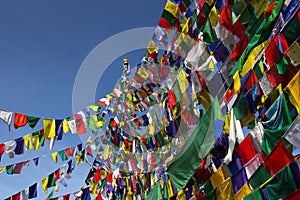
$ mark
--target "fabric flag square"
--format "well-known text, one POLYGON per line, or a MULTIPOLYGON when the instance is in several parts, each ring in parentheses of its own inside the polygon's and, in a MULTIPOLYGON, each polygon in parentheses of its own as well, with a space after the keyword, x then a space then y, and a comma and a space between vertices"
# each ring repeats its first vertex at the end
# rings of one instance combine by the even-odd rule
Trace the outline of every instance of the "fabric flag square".
POLYGON ((20 192, 17 193, 12 196, 12 200, 20 200, 20 192))
POLYGON ((77 134, 82 135, 80 134, 84 134, 86 133, 86 129, 85 122, 79 115, 80 114, 74 114, 76 124, 76 128, 77 134))
POLYGON ((0 119, 4 121, 8 126, 10 129, 10 126, 12 118, 12 112, 11 112, 4 110, 0 109, 0 119))
POLYGON ((13 174, 21 174, 22 168, 24 163, 22 162, 18 163, 17 162, 13 169, 13 174))
POLYGON ((0 144, 0 162, 1 160, 2 154, 4 153, 5 145, 6 144, 0 144))
POLYGON ((67 194, 63 195, 63 200, 69 200, 70 196, 70 194, 67 194))
MULTIPOLYGON (((298 115, 297 119, 295 119, 293 123, 284 136, 285 139, 289 142, 295 147, 298 149, 300 149, 300 133, 299 135, 300 131, 300 116, 298 115)), ((1 152, 0 150, 0 154, 1 156, 1 152)))
POLYGON ((239 156, 243 165, 246 165, 256 154, 255 150, 252 143, 251 134, 248 134, 243 141, 239 144, 235 150, 236 152, 239 156))
POLYGON ((295 184, 293 175, 292 174, 289 166, 287 166, 284 168, 278 173, 269 181, 265 187, 268 198, 268 199, 272 200, 279 199, 295 191, 297 188, 295 184))
POLYGON ((219 199, 231 199, 234 195, 233 189, 232 187, 232 183, 230 178, 227 178, 220 186, 216 188, 216 198, 219 199))
POLYGON ((28 120, 26 115, 15 112, 14 117, 14 128, 17 129, 17 128, 25 126, 27 124, 28 120))
POLYGON ((52 138, 56 136, 55 125, 55 120, 53 119, 49 119, 45 118, 43 119, 44 125, 44 136, 47 140, 47 138, 52 138))
POLYGON ((24 139, 23 137, 19 137, 21 138, 15 139, 16 145, 15 149, 14 150, 14 151, 16 155, 20 155, 24 153, 24 139))
POLYGON ((28 134, 24 136, 23 135, 25 147, 25 150, 31 149, 32 147, 31 136, 32 135, 28 134))
POLYGON ((22 200, 28 200, 29 191, 27 187, 26 190, 25 188, 22 192, 22 200))
POLYGON ((299 71, 289 83, 286 87, 286 91, 288 95, 289 99, 291 103, 296 109, 299 115, 300 113, 300 73, 299 71))
POLYGON ((275 174, 281 169, 285 166, 289 164, 294 158, 293 156, 285 146, 285 145, 282 140, 274 147, 274 148, 269 155, 265 158, 264 163, 264 164, 269 171, 273 174, 275 174))
POLYGON ((6 152, 10 158, 14 158, 14 149, 15 141, 13 140, 9 141, 4 143, 5 145, 6 152))
POLYGON ((28 123, 29 126, 33 129, 34 129, 40 119, 40 117, 31 116, 27 115, 28 123))
POLYGON ((13 174, 13 170, 14 164, 6 166, 6 172, 8 175, 12 175, 13 174))
POLYGON ((216 172, 215 171, 211 177, 210 176, 210 181, 214 189, 215 188, 216 188, 220 186, 226 179, 227 177, 228 179, 228 175, 223 173, 225 172, 223 171, 227 171, 226 170, 223 165, 222 166, 218 168, 216 172))
POLYGON ((294 178, 295 183, 298 189, 299 187, 300 189, 300 172, 299 165, 300 167, 299 163, 300 165, 299 161, 300 161, 298 157, 298 160, 294 160, 290 163, 289 167, 290 166, 291 171, 294 178))

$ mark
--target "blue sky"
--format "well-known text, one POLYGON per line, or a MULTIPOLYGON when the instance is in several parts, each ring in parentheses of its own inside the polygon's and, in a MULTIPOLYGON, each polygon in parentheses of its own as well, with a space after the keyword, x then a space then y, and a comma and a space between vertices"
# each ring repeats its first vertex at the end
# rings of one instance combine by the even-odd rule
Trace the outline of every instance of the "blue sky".
MULTIPOLYGON (((91 1, 67 0, 63 1, 53 0, 36 1, 38 0, 16 1, 0 1, 0 89, 1 93, 0 108, 30 115, 60 119, 72 114, 72 90, 77 71, 85 58, 100 42, 120 32, 130 29, 142 27, 152 27, 156 25, 164 7, 165 1, 157 0, 135 0, 127 1, 121 0, 109 1, 89 0, 91 1)), ((54 164, 49 156, 42 159, 39 167, 35 167, 31 164, 28 168, 24 168, 22 175, 7 176, 4 171, 0 176, 0 200, 29 186, 59 167, 62 163, 54 164)), ((109 68, 99 83, 96 97, 100 98, 111 89, 121 74, 122 58, 121 56, 109 68)), ((87 166, 82 166, 75 170, 72 179, 68 181, 69 185, 65 190, 61 185, 59 194, 72 192, 78 189, 83 183, 82 177, 86 175, 87 166)), ((21 128, 10 132, 1 120, 0 125, 0 143, 34 132, 28 128, 21 128)), ((45 147, 38 151, 28 151, 23 157, 19 156, 15 159, 10 159, 5 155, 0 163, 1 167, 15 162, 49 154, 49 148, 45 147)), ((64 141, 54 145, 57 151, 79 143, 79 138, 67 134, 64 141)), ((142 56, 142 50, 127 55, 132 66, 138 63, 142 56)))

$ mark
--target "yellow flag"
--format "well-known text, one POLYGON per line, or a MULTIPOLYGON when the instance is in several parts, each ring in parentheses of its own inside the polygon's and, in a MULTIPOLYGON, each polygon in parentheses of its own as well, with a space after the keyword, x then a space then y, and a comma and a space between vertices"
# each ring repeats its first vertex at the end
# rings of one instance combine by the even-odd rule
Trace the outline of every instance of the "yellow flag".
POLYGON ((197 98, 199 102, 203 105, 205 112, 208 109, 212 102, 210 94, 208 93, 206 89, 203 90, 199 93, 197 93, 197 98))
POLYGON ((148 47, 147 48, 150 53, 153 53, 158 51, 158 47, 156 43, 152 40, 150 40, 148 44, 148 47))
POLYGON ((164 9, 169 12, 175 17, 176 17, 178 9, 178 5, 170 1, 169 0, 166 4, 166 5, 164 9))
POLYGON ((55 129, 55 121, 54 119, 50 119, 44 118, 44 137, 47 138, 51 138, 56 136, 55 129))
POLYGON ((250 70, 254 66, 256 62, 256 58, 261 51, 262 53, 262 49, 263 51, 265 47, 267 47, 269 42, 267 41, 265 42, 264 42, 259 45, 252 50, 249 55, 245 63, 244 64, 240 73, 241 77, 244 77, 250 70))
POLYGON ((6 169, 5 165, 4 167, 0 167, 0 174, 6 169))
POLYGON ((233 76, 233 82, 234 80, 233 88, 235 92, 239 92, 241 87, 241 83, 240 78, 238 70, 233 76))
POLYGON ((36 135, 32 136, 32 141, 34 144, 34 150, 40 149, 39 148, 40 145, 39 140, 39 135, 36 135))
POLYGON ((55 163, 57 163, 57 160, 58 152, 53 152, 51 155, 55 163))
POLYGON ((231 110, 226 113, 228 113, 225 119, 224 124, 223 130, 224 134, 229 135, 230 125, 231 111, 231 110))
POLYGON ((178 77, 177 76, 179 85, 181 92, 182 93, 184 93, 188 87, 189 84, 187 80, 186 75, 183 69, 182 68, 179 72, 178 77))
POLYGON ((174 196, 172 185, 171 181, 172 180, 168 179, 167 184, 167 188, 168 196, 169 198, 174 196))
POLYGON ((233 200, 238 200, 242 199, 247 195, 252 192, 247 183, 245 183, 235 195, 233 198, 233 200))
POLYGON ((213 188, 216 188, 220 186, 225 180, 224 174, 223 173, 222 166, 218 168, 216 172, 214 172, 212 176, 211 175, 210 180, 212 184, 213 188))
POLYGON ((184 191, 182 190, 180 190, 177 195, 177 200, 186 200, 186 195, 184 191))
POLYGON ((217 24, 219 18, 218 15, 216 7, 214 6, 211 10, 209 14, 208 19, 209 19, 212 26, 215 27, 217 24))
POLYGON ((288 94, 289 99, 291 103, 296 109, 299 115, 300 113, 300 74, 299 71, 289 83, 286 87, 286 90, 288 94))
POLYGON ((181 35, 182 33, 184 38, 187 33, 188 33, 189 29, 189 20, 187 20, 186 23, 185 22, 182 26, 182 28, 181 35))
POLYGON ((75 158, 76 160, 76 164, 77 166, 80 162, 81 158, 80 159, 80 154, 76 154, 75 158))
POLYGON ((46 176, 46 177, 42 179, 42 186, 44 193, 47 193, 48 192, 47 188, 48 180, 48 176, 46 176))
POLYGON ((109 158, 110 150, 110 146, 108 145, 107 144, 103 155, 104 160, 107 160, 109 158))
POLYGON ((149 74, 147 70, 143 68, 139 68, 139 70, 137 72, 138 75, 145 79, 149 77, 149 74))
POLYGON ((27 150, 32 148, 31 135, 29 134, 26 135, 22 138, 24 138, 25 148, 27 150))
POLYGON ((208 69, 212 71, 216 70, 215 69, 215 64, 213 60, 210 60, 208 65, 208 69))
POLYGON ((227 178, 216 190, 216 199, 232 199, 232 198, 234 194, 232 186, 232 183, 230 178, 227 178))
POLYGON ((150 135, 154 135, 155 129, 154 131, 154 126, 151 124, 149 124, 148 127, 148 131, 150 135))
POLYGON ((216 1, 214 0, 206 0, 206 3, 210 6, 216 1))
POLYGON ((96 182, 95 183, 91 181, 90 183, 91 187, 91 195, 94 196, 97 194, 97 191, 98 185, 100 183, 96 182))
POLYGON ((89 108, 90 108, 94 111, 97 112, 99 107, 100 106, 94 105, 90 105, 89 108))
POLYGON ((64 133, 70 132, 70 130, 69 126, 67 122, 67 119, 64 119, 63 122, 63 129, 64 133))
POLYGON ((59 187, 57 183, 56 182, 55 188, 55 192, 58 193, 59 191, 59 187))

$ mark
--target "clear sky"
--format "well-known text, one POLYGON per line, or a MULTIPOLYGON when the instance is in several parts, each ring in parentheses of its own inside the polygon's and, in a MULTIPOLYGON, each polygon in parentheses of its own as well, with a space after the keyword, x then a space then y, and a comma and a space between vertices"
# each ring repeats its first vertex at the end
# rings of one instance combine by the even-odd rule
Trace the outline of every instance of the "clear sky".
MULTIPOLYGON (((109 1, 91 0, 87 1, 71 0, 60 1, 56 0, 28 0, 24 1, 16 0, 9 1, 3 0, 0 4, 0 89, 1 93, 0 102, 0 108, 30 115, 60 119, 72 114, 72 91, 76 74, 81 64, 90 51, 107 38, 125 30, 142 27, 152 27, 156 25, 164 7, 165 1, 157 0, 133 0, 127 1, 121 0, 109 1)), ((41 160, 40 166, 36 167, 31 163, 29 167, 23 169, 22 175, 6 175, 5 170, 0 176, 0 200, 33 184, 59 167, 62 163, 54 164, 50 157, 46 157, 41 160)), ((121 74, 122 58, 118 58, 106 72, 104 77, 99 83, 97 94, 98 99, 111 89, 121 74)), ((87 172, 87 165, 75 170, 67 188, 60 185, 60 195, 78 190, 83 183, 83 178, 87 172)), ((28 128, 19 128, 10 132, 1 120, 0 125, 0 143, 15 139, 33 131, 28 128)), ((18 156, 13 160, 4 155, 0 164, 2 166, 44 155, 49 153, 48 146, 43 149, 34 152, 29 150, 24 156, 18 156)), ((60 150, 82 142, 76 137, 69 135, 63 141, 56 144, 54 150, 60 150)), ((128 55, 131 65, 137 64, 142 57, 142 50, 128 55)), ((40 190, 39 192, 40 197, 44 197, 40 190)))

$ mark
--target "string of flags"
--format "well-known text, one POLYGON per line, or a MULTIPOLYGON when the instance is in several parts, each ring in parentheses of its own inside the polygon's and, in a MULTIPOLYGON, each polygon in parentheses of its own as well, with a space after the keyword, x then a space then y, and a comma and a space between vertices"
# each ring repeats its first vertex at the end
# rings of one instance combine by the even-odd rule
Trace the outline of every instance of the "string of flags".
MULTIPOLYGON (((43 118, 43 127, 36 138, 44 137, 54 141, 68 132, 78 135, 92 133, 84 145, 89 155, 96 153, 94 162, 81 190, 72 194, 75 198, 88 199, 94 196, 98 199, 264 199, 280 198, 290 199, 299 197, 299 155, 293 155, 293 150, 299 147, 299 104, 300 100, 299 55, 299 2, 295 0, 256 1, 172 0, 168 0, 141 63, 138 67, 132 80, 127 79, 129 71, 127 58, 124 62, 122 79, 115 89, 94 104, 63 120, 43 118), (160 46, 165 46, 168 51, 160 52, 160 46)), ((13 119, 15 129, 28 124, 33 129, 41 118, 0 110, 0 117, 10 127, 13 119)), ((24 146, 25 136, 1 145, 0 151, 19 153, 24 146)), ((49 196, 49 199, 70 199, 71 193, 56 197, 49 196)), ((37 144, 29 133, 26 140, 26 148, 29 140, 37 144)), ((10 198, 19 199, 20 192, 10 198)))

